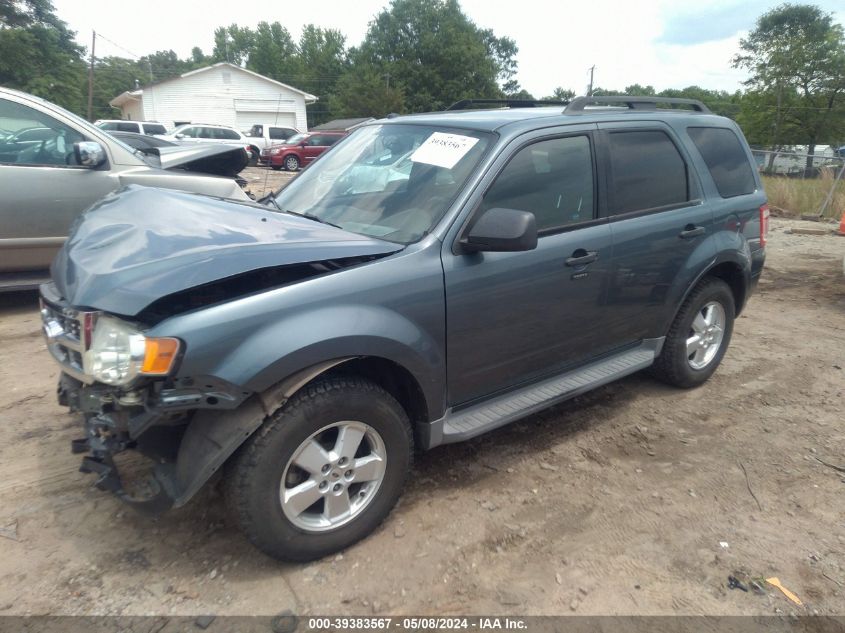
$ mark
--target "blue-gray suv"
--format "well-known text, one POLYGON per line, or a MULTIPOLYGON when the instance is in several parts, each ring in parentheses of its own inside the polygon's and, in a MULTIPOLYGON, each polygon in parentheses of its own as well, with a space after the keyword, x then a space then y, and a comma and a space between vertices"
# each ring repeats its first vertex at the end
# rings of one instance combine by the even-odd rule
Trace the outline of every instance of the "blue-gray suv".
POLYGON ((218 472, 235 518, 254 545, 272 556, 289 560, 312 560, 348 546, 371 532, 386 517, 401 493, 416 450, 465 440, 644 368, 676 387, 698 387, 716 370, 728 347, 734 322, 755 286, 764 262, 769 208, 751 154, 738 126, 694 101, 648 97, 581 98, 566 105, 448 112, 388 118, 358 129, 280 191, 258 204, 134 186, 105 198, 82 216, 52 266, 52 282, 41 287, 43 324, 49 350, 61 366, 59 401, 83 414, 85 434, 72 447, 84 456, 81 470, 98 474, 97 484, 141 509, 156 512, 184 504, 218 472), (153 464, 148 479, 120 478, 114 456, 128 450, 140 452, 153 464))

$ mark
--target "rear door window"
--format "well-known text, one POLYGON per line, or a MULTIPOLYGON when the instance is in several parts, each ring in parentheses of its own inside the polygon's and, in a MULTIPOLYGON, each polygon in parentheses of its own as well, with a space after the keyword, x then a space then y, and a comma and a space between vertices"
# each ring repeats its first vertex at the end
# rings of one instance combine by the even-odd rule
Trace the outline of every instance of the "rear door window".
POLYGON ((162 134, 166 134, 166 129, 164 125, 159 124, 143 123, 144 133, 149 135, 162 134))
POLYGON ((228 129, 224 128, 213 128, 214 138, 221 140, 239 140, 239 135, 233 130, 228 129))
POLYGON ((609 210, 613 215, 677 205, 689 201, 689 188, 686 164, 674 143, 665 132, 658 130, 611 131, 607 136, 609 157, 609 193, 608 198, 609 210))
POLYGON ((269 138, 276 140, 284 140, 290 138, 296 132, 289 128, 269 127, 269 138))
POLYGON ((688 127, 687 131, 708 167, 721 197, 728 198, 751 193, 757 189, 751 166, 749 160, 739 139, 734 131, 726 128, 700 127, 688 127))

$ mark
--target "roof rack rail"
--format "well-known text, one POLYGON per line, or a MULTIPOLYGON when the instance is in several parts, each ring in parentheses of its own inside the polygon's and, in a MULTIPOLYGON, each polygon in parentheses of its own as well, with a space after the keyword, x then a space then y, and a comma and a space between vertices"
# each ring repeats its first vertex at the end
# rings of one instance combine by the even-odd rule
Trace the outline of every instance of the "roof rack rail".
POLYGON ((541 100, 504 99, 464 99, 454 103, 445 109, 448 111, 470 109, 475 106, 480 106, 484 105, 493 106, 501 106, 511 108, 523 108, 566 105, 570 102, 564 101, 541 100))
POLYGON ((633 110, 651 110, 656 109, 658 104, 665 104, 674 106, 681 105, 691 106, 692 110, 701 113, 711 113, 710 109, 699 100, 683 98, 648 96, 580 96, 570 101, 564 110, 564 114, 578 114, 584 112, 589 105, 614 105, 623 106, 633 110))

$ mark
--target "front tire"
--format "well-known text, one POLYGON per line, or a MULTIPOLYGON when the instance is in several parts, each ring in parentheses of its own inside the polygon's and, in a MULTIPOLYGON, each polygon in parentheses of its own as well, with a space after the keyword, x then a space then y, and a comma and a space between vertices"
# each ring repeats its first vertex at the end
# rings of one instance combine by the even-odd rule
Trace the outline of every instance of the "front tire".
POLYGON ((667 334, 662 351, 651 369, 653 375, 664 382, 682 388, 696 387, 708 380, 718 367, 730 343, 735 316, 735 304, 732 291, 724 281, 713 278, 706 278, 697 285, 684 302, 667 334))
POLYGON ((296 156, 290 155, 285 158, 284 162, 284 166, 286 170, 291 171, 297 171, 300 165, 299 160, 296 156))
POLYGON ((348 547, 369 534, 385 519, 399 498, 412 463, 413 437, 407 414, 393 397, 376 384, 357 377, 335 377, 321 380, 305 388, 265 421, 263 425, 239 450, 228 465, 225 478, 226 498, 231 511, 241 528, 256 547, 274 558, 299 562, 317 559, 348 547))

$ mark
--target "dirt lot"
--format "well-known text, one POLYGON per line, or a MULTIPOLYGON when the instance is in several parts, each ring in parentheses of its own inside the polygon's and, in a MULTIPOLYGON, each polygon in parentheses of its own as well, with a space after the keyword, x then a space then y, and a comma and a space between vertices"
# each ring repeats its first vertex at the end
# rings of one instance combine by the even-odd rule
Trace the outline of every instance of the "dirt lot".
POLYGON ((374 535, 340 555, 308 565, 281 565, 256 552, 226 520, 220 497, 212 486, 185 508, 155 520, 138 515, 107 494, 90 488, 92 477, 77 472, 79 457, 70 454, 69 441, 79 435, 76 421, 54 402, 55 367, 43 346, 33 292, 0 297, 0 614, 275 614, 288 609, 300 614, 562 614, 696 614, 845 613, 845 475, 819 462, 845 466, 845 283, 842 272, 845 237, 786 234, 786 227, 820 225, 774 219, 767 269, 759 290, 736 326, 734 341, 720 370, 704 388, 678 392, 639 374, 469 443, 439 448, 419 458, 410 485, 396 510, 374 535), (736 571, 755 577, 776 576, 805 602, 800 608, 769 587, 764 595, 727 589, 727 577, 736 571))

